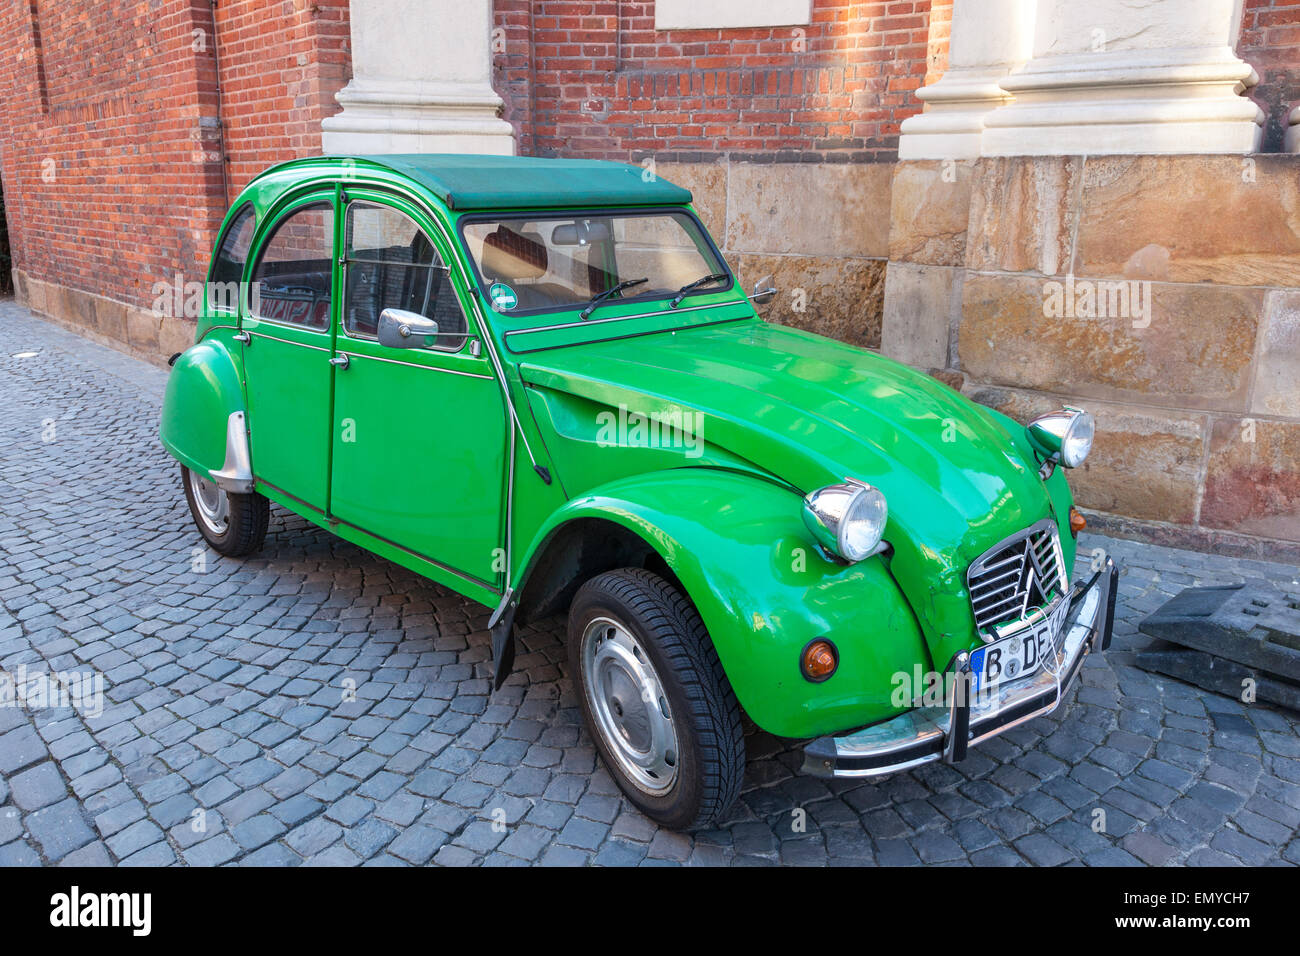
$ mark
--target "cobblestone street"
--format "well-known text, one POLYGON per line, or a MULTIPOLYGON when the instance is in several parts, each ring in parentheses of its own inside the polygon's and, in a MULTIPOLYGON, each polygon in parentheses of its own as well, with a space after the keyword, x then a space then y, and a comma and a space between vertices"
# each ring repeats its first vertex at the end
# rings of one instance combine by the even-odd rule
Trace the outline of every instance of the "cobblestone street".
POLYGON ((64 331, 5 301, 0 306, 0 666, 5 670, 99 672, 105 681, 103 713, 85 715, 71 708, 0 706, 0 864, 546 865, 1300 864, 1300 719, 1263 704, 1245 705, 1133 667, 1139 620, 1185 586, 1263 580, 1296 593, 1298 569, 1084 535, 1079 568, 1101 547, 1123 566, 1115 645, 1105 659, 1090 659, 1068 706, 984 744, 957 766, 935 765, 875 783, 830 782, 798 775, 800 749, 752 730, 747 738, 750 766, 742 796, 721 828, 688 836, 659 830, 622 799, 582 727, 557 619, 523 630, 515 674, 499 693, 490 693, 489 611, 273 507, 265 551, 243 561, 206 551, 185 505, 176 466, 157 441, 157 423, 166 372, 64 331))

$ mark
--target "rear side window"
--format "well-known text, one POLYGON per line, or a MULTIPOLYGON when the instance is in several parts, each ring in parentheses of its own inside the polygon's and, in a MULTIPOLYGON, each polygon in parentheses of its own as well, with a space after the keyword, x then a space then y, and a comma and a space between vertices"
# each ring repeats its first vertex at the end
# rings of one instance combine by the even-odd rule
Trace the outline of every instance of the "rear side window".
POLYGON ((236 311, 239 303, 239 284, 242 279, 255 225, 255 216, 252 204, 246 204, 231 221, 216 251, 207 290, 209 305, 215 309, 236 311))
POLYGON ((327 330, 330 321, 333 235, 333 211, 330 203, 314 203, 296 209, 277 224, 264 248, 253 275, 252 310, 256 317, 315 330, 327 330))
POLYGON ((445 265, 427 236, 413 220, 394 208, 360 201, 348 205, 346 224, 346 295, 343 313, 344 327, 349 334, 366 337, 376 336, 379 316, 386 308, 397 308, 436 320, 439 332, 431 348, 454 351, 463 346, 468 328, 445 265))

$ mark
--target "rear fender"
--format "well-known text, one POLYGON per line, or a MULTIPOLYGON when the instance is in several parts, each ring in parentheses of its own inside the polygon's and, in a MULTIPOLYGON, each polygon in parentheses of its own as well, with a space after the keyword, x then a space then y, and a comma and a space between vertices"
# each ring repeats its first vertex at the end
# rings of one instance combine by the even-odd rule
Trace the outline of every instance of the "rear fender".
POLYGON ((174 362, 165 391, 159 436, 166 450, 187 468, 209 477, 228 492, 247 493, 254 489, 244 404, 242 365, 238 356, 226 342, 218 338, 209 338, 185 351, 174 362))

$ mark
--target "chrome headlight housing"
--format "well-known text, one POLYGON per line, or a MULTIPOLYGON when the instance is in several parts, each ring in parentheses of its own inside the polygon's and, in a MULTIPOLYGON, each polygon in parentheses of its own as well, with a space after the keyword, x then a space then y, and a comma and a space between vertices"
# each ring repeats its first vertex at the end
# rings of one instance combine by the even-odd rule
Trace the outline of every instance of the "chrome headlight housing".
POLYGON ((887 504, 883 493, 869 484, 851 478, 842 483, 827 486, 810 493, 803 500, 802 517, 805 525, 818 543, 824 550, 849 562, 861 561, 879 550, 888 516, 887 504))
POLYGON ((1074 468, 1083 462, 1091 450, 1095 429, 1094 419, 1088 412, 1068 407, 1036 417, 1025 427, 1031 444, 1049 459, 1058 461, 1067 468, 1074 468))

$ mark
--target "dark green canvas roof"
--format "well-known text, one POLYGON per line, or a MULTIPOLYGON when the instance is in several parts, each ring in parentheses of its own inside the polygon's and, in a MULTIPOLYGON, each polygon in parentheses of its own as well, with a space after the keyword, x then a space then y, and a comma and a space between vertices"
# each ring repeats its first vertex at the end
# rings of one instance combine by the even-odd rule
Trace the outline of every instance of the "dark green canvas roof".
POLYGON ((647 182, 642 167, 621 163, 594 160, 463 154, 391 154, 354 157, 391 169, 422 183, 454 210, 584 206, 685 204, 691 201, 690 191, 657 177, 647 182))

